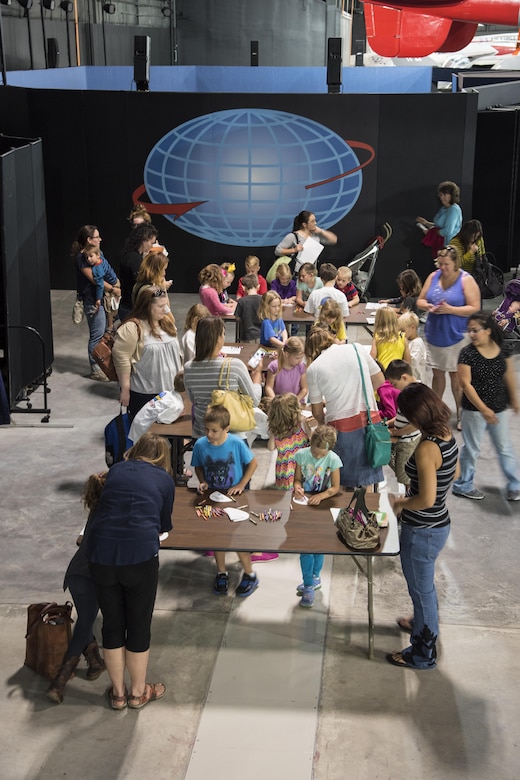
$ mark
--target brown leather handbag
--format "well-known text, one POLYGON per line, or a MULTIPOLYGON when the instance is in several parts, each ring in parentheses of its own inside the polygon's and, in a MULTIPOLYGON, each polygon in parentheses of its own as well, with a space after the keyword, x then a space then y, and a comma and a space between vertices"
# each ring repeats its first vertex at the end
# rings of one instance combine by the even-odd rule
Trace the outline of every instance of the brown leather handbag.
POLYGON ((64 605, 59 605, 55 602, 32 604, 28 606, 28 614, 26 640, 26 654, 24 663, 29 667, 46 678, 53 680, 58 673, 71 638, 71 625, 73 621, 71 614, 73 604, 68 600, 64 605))
POLYGON ((118 381, 117 373, 113 361, 112 352, 114 341, 114 334, 110 331, 106 331, 99 342, 92 351, 92 357, 100 368, 110 381, 118 381))

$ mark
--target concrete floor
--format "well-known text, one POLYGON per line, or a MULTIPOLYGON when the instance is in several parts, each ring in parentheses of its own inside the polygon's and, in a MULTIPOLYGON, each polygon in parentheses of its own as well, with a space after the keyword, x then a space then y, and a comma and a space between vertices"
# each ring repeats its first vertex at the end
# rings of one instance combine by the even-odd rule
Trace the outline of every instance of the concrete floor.
MULTIPOLYGON (((495 453, 486 446, 479 461, 477 486, 488 494, 482 503, 450 497, 453 526, 448 545, 439 559, 437 577, 441 623, 439 668, 429 672, 396 669, 385 662, 384 653, 404 647, 407 639, 395 624, 395 616, 408 613, 410 605, 398 559, 375 560, 376 660, 366 659, 366 583, 349 558, 326 560, 323 589, 313 610, 299 610, 294 588, 300 580, 298 556, 283 555, 276 561, 255 566, 262 585, 250 599, 216 598, 210 593, 215 563, 191 551, 163 551, 148 678, 166 682, 167 697, 139 712, 113 713, 103 699, 107 676, 88 683, 83 667, 68 687, 64 703, 58 707, 45 699, 46 681, 24 667, 26 608, 30 602, 63 599, 62 578, 85 518, 79 499, 85 477, 104 468, 103 427, 118 412, 117 387, 87 380, 87 325, 74 326, 70 317, 74 293, 61 291, 52 293, 55 350, 49 424, 40 425, 40 415, 13 415, 13 424, 0 430, 1 475, 0 662, 5 674, 0 702, 2 780, 15 780, 57 777, 198 780, 211 776, 219 780, 249 779, 342 780, 346 778, 514 780, 520 775, 520 751, 514 725, 518 719, 520 612, 520 504, 507 504, 495 453)), ((253 446, 260 463, 254 487, 273 481, 273 461, 262 442, 253 446)), ((196 296, 172 294, 172 309, 180 322, 196 296)), ((520 421, 511 415, 512 436, 519 443, 520 421)), ((231 564, 231 580, 239 577, 238 568, 231 564)), ((389 490, 396 484, 388 472, 389 490)))

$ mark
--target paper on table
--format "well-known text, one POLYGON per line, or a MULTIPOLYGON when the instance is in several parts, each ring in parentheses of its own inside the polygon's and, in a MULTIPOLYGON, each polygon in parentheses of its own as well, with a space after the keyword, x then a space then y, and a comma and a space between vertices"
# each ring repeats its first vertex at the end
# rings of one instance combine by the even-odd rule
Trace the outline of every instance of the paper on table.
POLYGON ((223 346, 221 350, 221 353, 225 355, 231 355, 240 354, 241 350, 241 346, 223 346))
POLYGON ((376 310, 385 306, 386 306, 386 304, 382 304, 375 302, 367 302, 365 306, 365 310, 373 309, 376 310))
POLYGON ((318 258, 325 247, 310 236, 304 242, 302 250, 299 252, 297 258, 299 266, 307 261, 315 265, 318 258))

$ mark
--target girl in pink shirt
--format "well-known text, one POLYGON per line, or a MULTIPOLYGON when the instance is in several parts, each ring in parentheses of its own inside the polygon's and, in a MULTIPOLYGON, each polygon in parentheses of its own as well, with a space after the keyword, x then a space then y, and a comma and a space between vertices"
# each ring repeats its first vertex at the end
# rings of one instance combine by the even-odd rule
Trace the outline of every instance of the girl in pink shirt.
POLYGON ((220 316, 228 316, 233 314, 236 304, 233 300, 227 303, 222 303, 219 297, 223 290, 223 275, 222 270, 217 264, 209 264, 201 270, 198 277, 201 284, 199 290, 199 294, 202 304, 207 307, 211 315, 220 316))

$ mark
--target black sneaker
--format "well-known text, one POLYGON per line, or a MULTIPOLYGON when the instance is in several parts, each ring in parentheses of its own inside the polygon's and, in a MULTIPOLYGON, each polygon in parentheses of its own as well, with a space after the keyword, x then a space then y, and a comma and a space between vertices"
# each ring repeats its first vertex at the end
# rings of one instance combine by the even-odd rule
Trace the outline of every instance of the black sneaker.
POLYGON ((214 594, 219 595, 228 595, 228 574, 218 572, 214 583, 213 590, 214 594))
POLYGON ((249 575, 244 573, 241 581, 239 585, 236 590, 236 596, 242 597, 246 597, 252 594, 259 584, 258 578, 256 574, 249 575))

